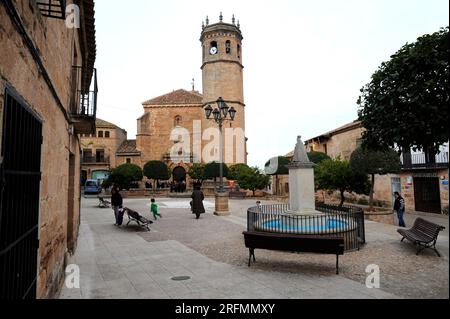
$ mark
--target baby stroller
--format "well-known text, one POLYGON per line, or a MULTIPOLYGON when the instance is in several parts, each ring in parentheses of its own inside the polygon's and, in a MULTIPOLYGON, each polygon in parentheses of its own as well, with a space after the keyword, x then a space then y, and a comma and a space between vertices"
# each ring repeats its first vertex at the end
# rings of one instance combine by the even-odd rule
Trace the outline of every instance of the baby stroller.
POLYGON ((98 207, 103 208, 110 208, 111 206, 111 202, 110 202, 106 200, 102 197, 99 197, 99 202, 98 207))
POLYGON ((146 228, 149 232, 150 230, 149 225, 152 224, 153 224, 153 222, 142 216, 137 212, 125 207, 126 208, 122 208, 123 213, 127 213, 128 218, 127 227, 132 221, 137 223, 140 226, 146 228))

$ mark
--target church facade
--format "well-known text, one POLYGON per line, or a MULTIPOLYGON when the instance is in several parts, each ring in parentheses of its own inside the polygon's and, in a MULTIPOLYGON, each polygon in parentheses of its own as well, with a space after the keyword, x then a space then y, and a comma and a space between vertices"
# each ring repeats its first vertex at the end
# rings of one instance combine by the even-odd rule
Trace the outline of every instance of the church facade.
POLYGON ((240 28, 233 17, 232 23, 224 23, 221 14, 219 23, 209 24, 208 18, 203 26, 201 35, 202 61, 203 93, 195 91, 193 86, 191 91, 180 89, 143 102, 144 113, 137 121, 137 133, 136 140, 127 140, 116 154, 116 163, 135 163, 142 167, 149 161, 156 160, 165 162, 173 173, 174 179, 185 180, 189 166, 193 163, 207 163, 213 161, 219 161, 219 142, 218 125, 214 120, 206 118, 204 108, 210 105, 216 109, 218 99, 222 98, 229 107, 233 107, 237 111, 234 121, 225 121, 223 125, 223 161, 229 165, 247 162, 247 153, 245 131, 245 109, 243 87, 242 44, 243 37, 240 28))

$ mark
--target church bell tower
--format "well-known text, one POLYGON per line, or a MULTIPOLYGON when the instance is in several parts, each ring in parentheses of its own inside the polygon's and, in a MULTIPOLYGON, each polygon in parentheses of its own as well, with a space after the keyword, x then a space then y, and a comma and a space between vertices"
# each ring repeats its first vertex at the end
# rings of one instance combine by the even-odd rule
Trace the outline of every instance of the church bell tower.
MULTIPOLYGON (((237 111, 235 119, 232 125, 232 129, 240 128, 245 132, 245 109, 243 88, 242 42, 243 38, 239 23, 233 15, 231 23, 227 23, 223 22, 222 12, 219 18, 219 22, 214 24, 209 24, 208 16, 202 26, 202 31, 200 40, 202 45, 202 62, 203 98, 203 108, 210 104, 213 108, 217 107, 216 101, 220 96, 227 103, 230 108, 233 107, 237 111)), ((247 163, 247 153, 246 140, 245 133, 238 138, 237 134, 234 143, 235 149, 232 162, 223 159, 228 164, 243 163, 247 163), (243 159, 239 159, 236 155, 237 144, 243 145, 243 159)), ((208 127, 218 126, 213 120, 208 120, 204 119, 202 124, 204 129, 208 127)), ((224 129, 230 128, 231 124, 227 121, 224 125, 224 129)))

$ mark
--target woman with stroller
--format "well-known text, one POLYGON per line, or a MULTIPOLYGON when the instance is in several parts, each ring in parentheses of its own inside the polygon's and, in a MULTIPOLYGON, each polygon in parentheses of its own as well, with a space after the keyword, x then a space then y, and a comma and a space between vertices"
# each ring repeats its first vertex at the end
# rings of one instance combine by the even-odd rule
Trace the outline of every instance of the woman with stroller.
POLYGON ((203 204, 204 196, 203 192, 201 191, 201 187, 198 183, 194 185, 194 190, 191 197, 192 198, 192 202, 191 208, 192 206, 192 213, 196 215, 196 219, 199 219, 201 214, 205 214, 205 209, 203 204))

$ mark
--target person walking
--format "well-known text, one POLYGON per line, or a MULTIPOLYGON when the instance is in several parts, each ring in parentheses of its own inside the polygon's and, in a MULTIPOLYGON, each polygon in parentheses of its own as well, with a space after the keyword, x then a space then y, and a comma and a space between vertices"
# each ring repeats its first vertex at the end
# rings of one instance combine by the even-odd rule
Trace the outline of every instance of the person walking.
POLYGON ((201 190, 201 186, 197 184, 198 185, 194 185, 194 190, 191 196, 192 200, 192 213, 196 215, 196 219, 200 219, 200 215, 205 213, 205 209, 203 204, 204 196, 203 192, 201 190))
POLYGON ((394 210, 397 214, 398 219, 400 228, 401 227, 406 227, 403 216, 404 216, 405 210, 405 201, 403 197, 401 196, 399 192, 395 192, 394 194, 395 198, 394 206, 394 210))
POLYGON ((158 213, 158 207, 154 198, 152 198, 151 201, 151 213, 152 213, 155 220, 157 220, 158 215, 161 219, 162 218, 161 214, 158 213))
POLYGON ((123 223, 120 221, 119 214, 119 209, 121 209, 123 204, 123 199, 117 186, 114 186, 111 191, 112 195, 111 200, 111 205, 113 209, 115 217, 115 225, 117 226, 119 226, 123 223))

